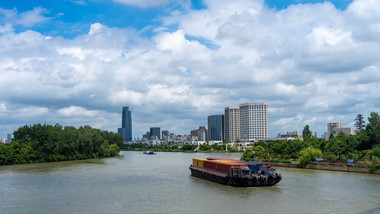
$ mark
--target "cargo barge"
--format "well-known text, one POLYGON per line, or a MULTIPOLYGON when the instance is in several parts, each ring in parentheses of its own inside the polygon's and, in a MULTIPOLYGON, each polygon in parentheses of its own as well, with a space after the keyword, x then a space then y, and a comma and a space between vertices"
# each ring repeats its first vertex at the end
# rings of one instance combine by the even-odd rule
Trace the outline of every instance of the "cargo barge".
POLYGON ((282 175, 276 172, 276 170, 269 165, 262 163, 240 161, 231 159, 217 158, 209 158, 205 159, 193 158, 193 164, 190 165, 191 175, 200 178, 232 186, 248 187, 253 186, 272 186, 278 183, 282 179, 282 175))

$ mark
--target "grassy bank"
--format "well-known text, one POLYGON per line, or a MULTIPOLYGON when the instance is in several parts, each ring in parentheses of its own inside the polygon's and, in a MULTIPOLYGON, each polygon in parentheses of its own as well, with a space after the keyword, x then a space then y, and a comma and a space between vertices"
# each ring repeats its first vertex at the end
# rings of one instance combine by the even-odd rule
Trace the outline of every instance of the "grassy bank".
POLYGON ((380 164, 367 165, 363 164, 336 163, 332 163, 322 162, 323 163, 316 162, 312 162, 307 165, 303 168, 297 161, 283 160, 257 160, 260 162, 266 163, 266 164, 270 163, 273 166, 284 167, 299 168, 314 169, 319 170, 340 171, 346 172, 367 173, 380 174, 380 164))

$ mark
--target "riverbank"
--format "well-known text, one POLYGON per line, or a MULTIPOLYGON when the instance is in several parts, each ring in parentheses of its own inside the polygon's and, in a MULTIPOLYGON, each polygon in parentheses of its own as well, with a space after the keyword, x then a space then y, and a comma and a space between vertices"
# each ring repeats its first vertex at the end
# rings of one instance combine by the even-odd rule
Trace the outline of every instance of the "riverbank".
MULTIPOLYGON (((380 174, 380 169, 378 169, 373 172, 371 172, 371 165, 365 166, 367 165, 359 165, 355 166, 357 167, 340 164, 319 164, 311 163, 313 164, 309 164, 304 168, 309 169, 323 170, 334 171, 350 172, 361 173, 367 173, 380 174)), ((294 163, 271 162, 266 161, 262 163, 264 163, 268 164, 269 163, 273 166, 284 167, 297 168, 301 168, 298 164, 294 163)))

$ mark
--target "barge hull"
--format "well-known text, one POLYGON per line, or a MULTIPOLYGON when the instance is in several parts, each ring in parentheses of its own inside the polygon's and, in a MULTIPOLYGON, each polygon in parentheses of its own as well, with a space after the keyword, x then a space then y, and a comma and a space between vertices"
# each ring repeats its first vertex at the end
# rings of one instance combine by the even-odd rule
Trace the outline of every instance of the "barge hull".
POLYGON ((228 181, 227 177, 224 177, 215 175, 202 171, 197 170, 192 168, 190 168, 192 176, 200 178, 211 181, 223 184, 228 184, 228 181))
POLYGON ((253 179, 234 177, 228 176, 230 175, 223 176, 219 176, 214 173, 211 172, 211 173, 205 170, 200 170, 191 166, 190 168, 192 176, 219 183, 232 186, 244 187, 265 186, 272 186, 278 183, 281 180, 275 179, 269 181, 266 179, 261 179, 259 178, 253 179))

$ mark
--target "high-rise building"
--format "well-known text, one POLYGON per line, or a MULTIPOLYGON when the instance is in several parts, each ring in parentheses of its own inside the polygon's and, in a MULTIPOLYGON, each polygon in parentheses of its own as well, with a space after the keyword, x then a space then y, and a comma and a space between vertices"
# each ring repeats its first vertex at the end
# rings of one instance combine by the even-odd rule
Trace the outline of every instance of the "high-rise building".
POLYGON ((343 123, 341 122, 337 122, 335 123, 328 123, 327 126, 327 130, 328 128, 327 138, 330 138, 331 134, 333 134, 333 130, 337 128, 341 128, 343 127, 343 123))
POLYGON ((126 106, 122 108, 122 127, 118 129, 118 133, 123 136, 125 141, 132 141, 132 122, 131 111, 128 109, 130 108, 126 106))
POLYGON ((145 138, 146 139, 150 139, 150 132, 149 131, 144 134, 142 136, 143 140, 145 138))
POLYGON ((211 115, 209 116, 208 117, 208 140, 211 141, 223 141, 224 139, 224 115, 211 115))
POLYGON ((329 139, 331 135, 336 136, 342 133, 346 135, 354 135, 355 133, 355 129, 350 127, 343 127, 343 123, 341 122, 337 122, 335 123, 329 123, 327 124, 328 134, 327 138, 329 139))
POLYGON ((169 137, 169 131, 167 130, 163 130, 162 133, 162 138, 167 137, 169 137))
POLYGON ((240 117, 240 141, 252 141, 256 139, 268 138, 268 107, 266 102, 259 102, 257 103, 245 103, 239 105, 240 117))
POLYGON ((150 139, 155 136, 156 137, 159 139, 161 139, 160 136, 161 136, 160 133, 160 127, 151 127, 150 130, 150 139))
POLYGON ((225 114, 224 137, 225 135, 224 140, 226 142, 236 142, 239 140, 240 136, 240 114, 239 107, 235 106, 231 107, 226 107, 225 110, 225 114))

